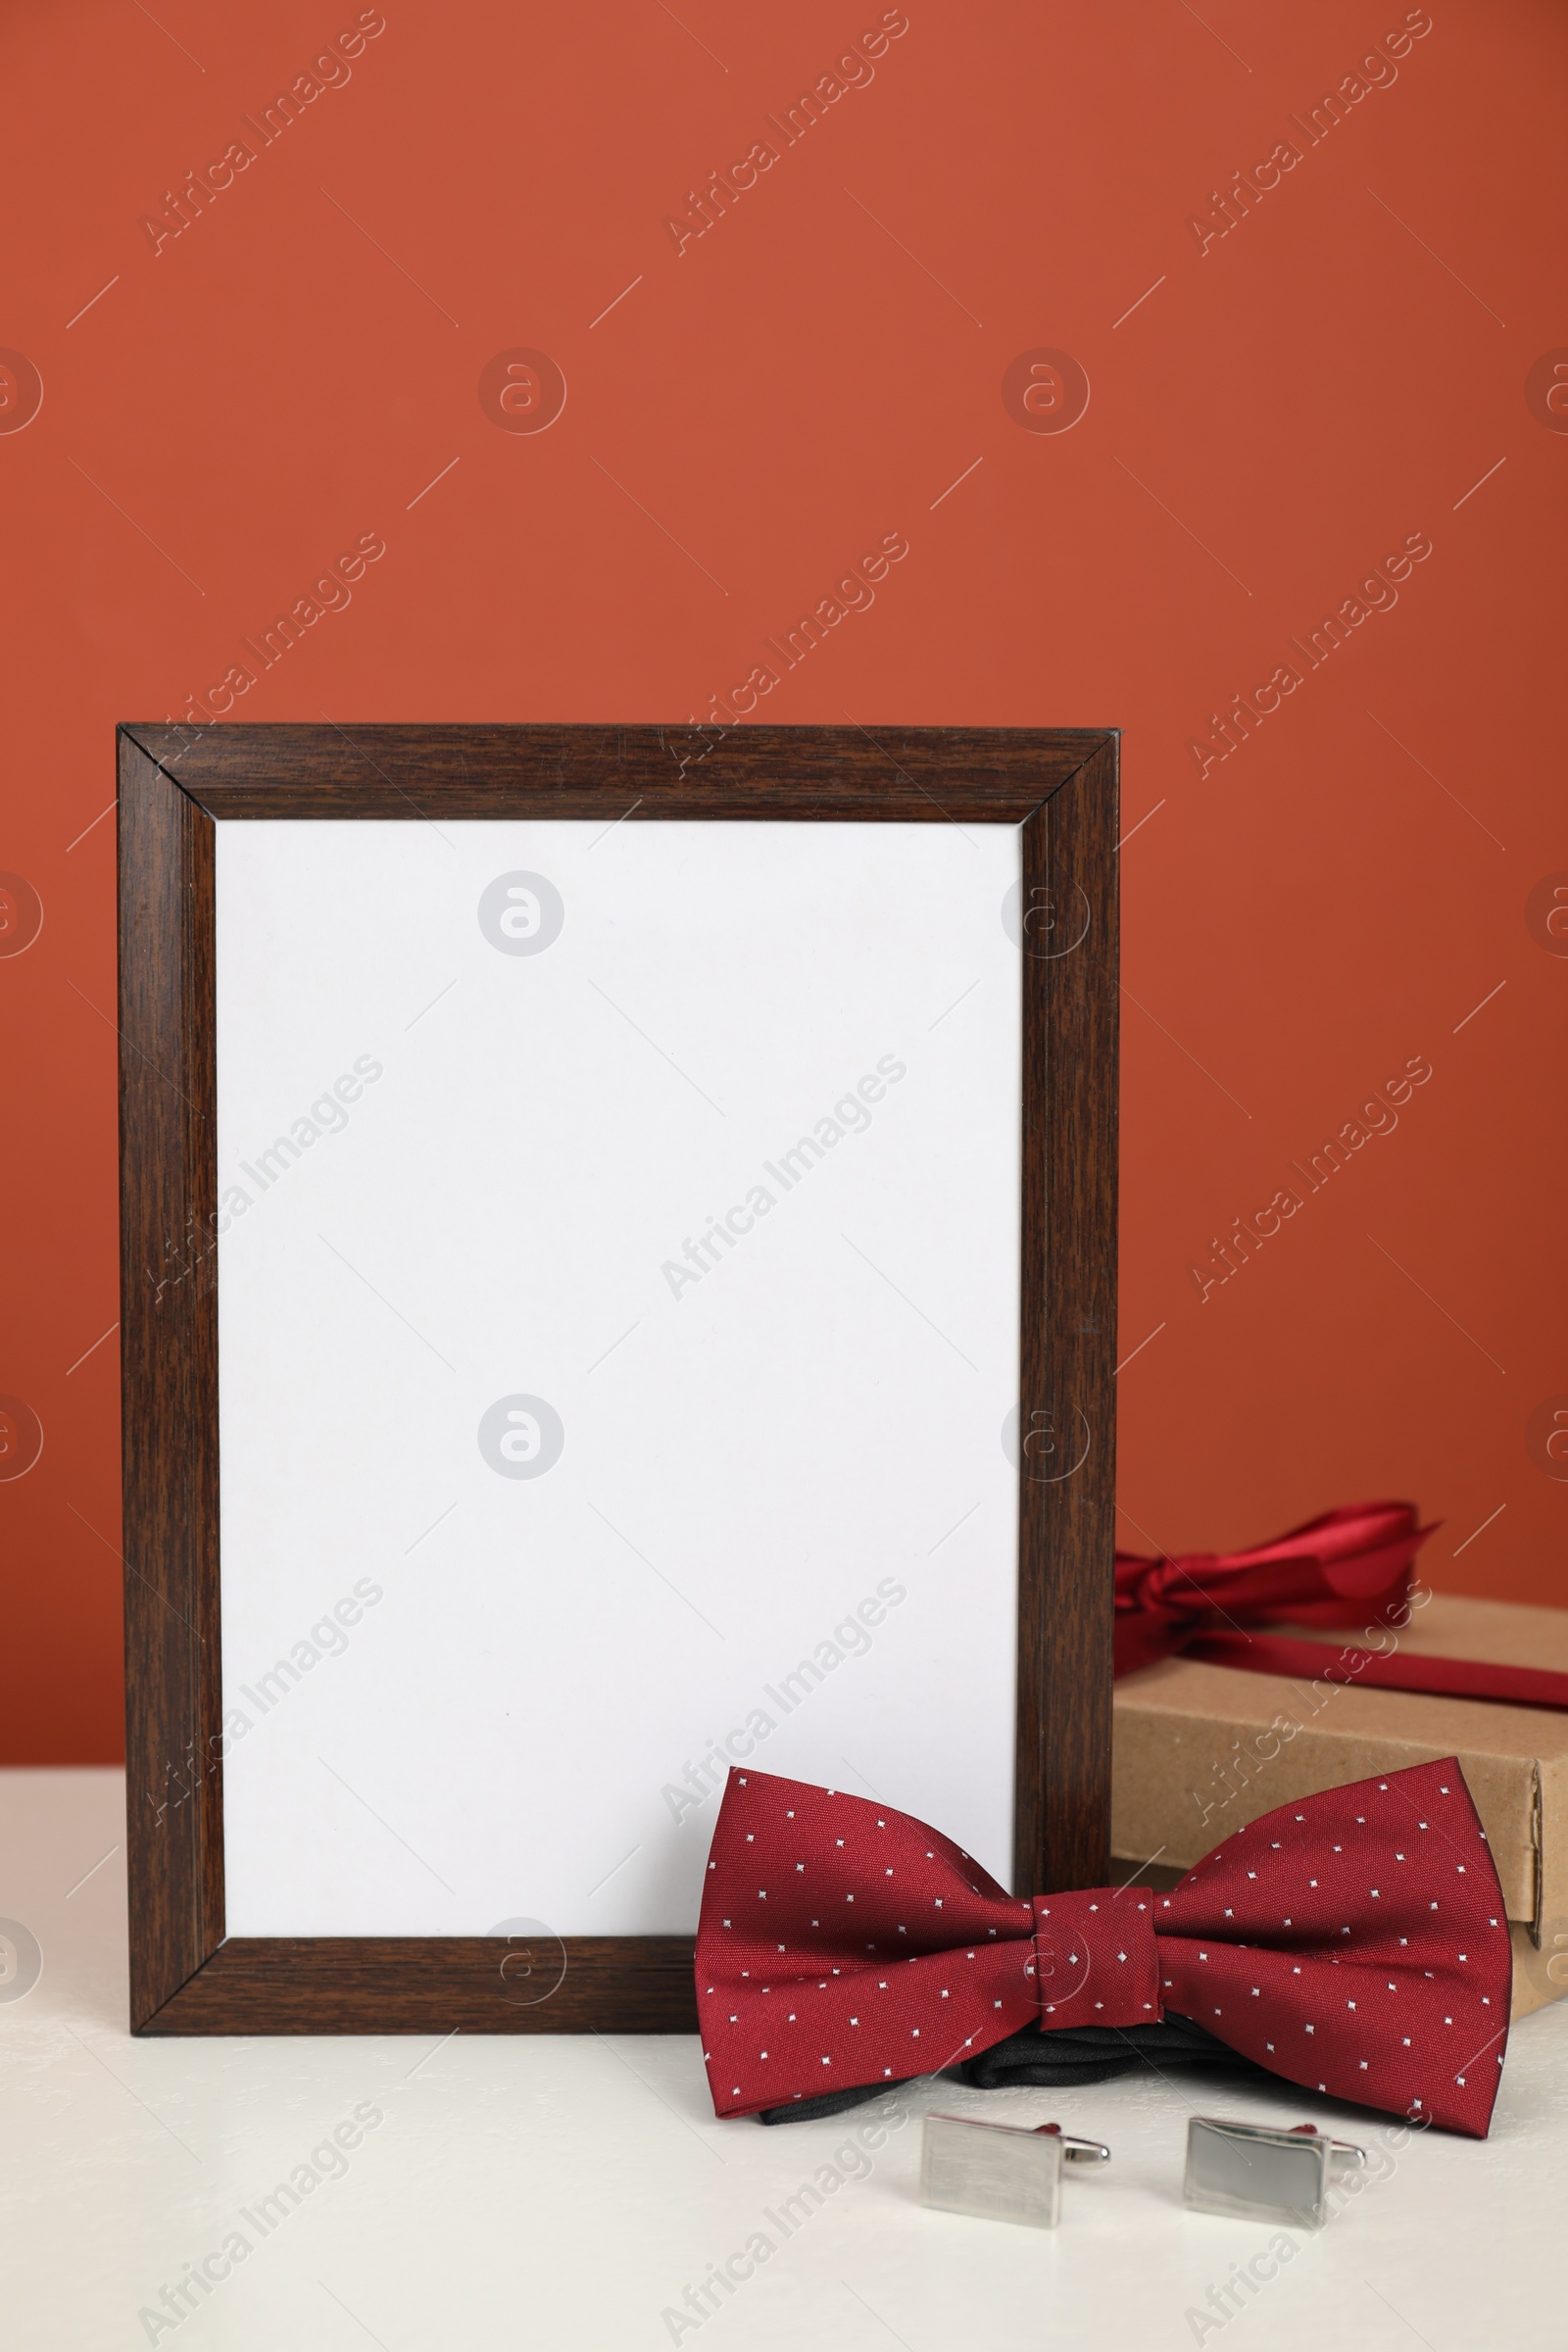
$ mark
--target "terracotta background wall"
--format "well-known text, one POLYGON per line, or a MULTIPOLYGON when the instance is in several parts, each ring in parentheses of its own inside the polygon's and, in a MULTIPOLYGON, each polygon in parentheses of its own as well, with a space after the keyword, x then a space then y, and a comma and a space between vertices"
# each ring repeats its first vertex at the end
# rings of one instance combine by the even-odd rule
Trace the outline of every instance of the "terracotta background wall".
POLYGON ((1562 259, 1566 22, 1549 0, 1329 0, 1289 12, 1251 0, 1024 7, 996 0, 613 0, 568 8, 187 0, 18 0, 0 24, 9 264, 0 327, 6 717, 0 861, 5 1452, 0 1496, 5 1590, 0 1741, 8 1759, 106 1760, 120 1753, 114 879, 113 722, 232 709, 248 719, 669 719, 710 711, 885 533, 906 536, 909 555, 758 704, 767 719, 1119 725, 1125 729, 1122 1541, 1215 1548, 1263 1538, 1339 1499, 1409 1494, 1444 1525, 1424 1558, 1441 1587, 1559 1601, 1568 1461, 1564 1284, 1562 1008, 1568 978, 1560 621, 1568 377, 1562 259), (386 553, 269 668, 246 649, 367 534, 386 553), (1431 1069, 1312 1194, 1293 1171, 1412 1062, 1431 1069), (1302 1203, 1222 1286, 1214 1246, 1285 1187, 1302 1203), (690 197, 762 142, 779 152, 702 232, 690 197), (541 432, 549 369, 495 387, 519 347, 560 368, 566 406, 541 432), (785 110, 815 86, 822 117, 787 145, 785 110), (265 140, 265 109, 293 87, 299 118, 265 140), (1313 663, 1309 632, 1336 613, 1345 639, 1313 663))

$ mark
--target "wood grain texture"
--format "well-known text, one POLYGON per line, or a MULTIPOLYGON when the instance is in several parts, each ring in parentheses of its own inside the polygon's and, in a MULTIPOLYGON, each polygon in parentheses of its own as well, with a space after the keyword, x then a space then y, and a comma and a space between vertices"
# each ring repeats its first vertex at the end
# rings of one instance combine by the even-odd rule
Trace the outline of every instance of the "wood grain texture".
POLYGON ((1109 1869, 1114 1527, 1117 1120, 1117 738, 1109 736, 1024 828, 1024 1111, 1020 1449, 1019 1665, 1014 1889, 1025 1894, 1106 1883, 1109 1869))
POLYGON ((1094 733, 1022 730, 746 726, 727 730, 582 725, 505 727, 220 725, 205 730, 135 724, 128 731, 211 814, 226 819, 376 817, 419 821, 514 815, 517 793, 526 792, 529 814, 543 818, 770 818, 795 821, 1021 821, 1092 754, 1102 737, 1094 733))
POLYGON ((121 733, 122 1161, 127 1736, 132 2031, 149 2034, 693 2031, 690 1941, 672 1937, 566 1938, 561 1983, 531 1999, 532 1971, 493 1938, 228 1938, 223 1937, 216 1218, 215 818, 675 818, 1017 823, 1024 831, 1021 1442, 1015 1886, 1028 1892, 1105 1881, 1109 1841, 1115 1229, 1116 739, 1102 732, 960 729, 556 727, 131 727, 121 733))
POLYGON ((214 825, 201 809, 122 733, 119 797, 122 1427, 128 1867, 132 2024, 144 2022, 198 1969, 222 1936, 220 1640, 218 1621, 218 1437, 214 1052, 214 825))
POLYGON ((554 1938, 527 1946, 480 1937, 230 1938, 142 2029, 153 2034, 446 2034, 458 2029, 486 2034, 696 2032, 692 1937, 554 1938))

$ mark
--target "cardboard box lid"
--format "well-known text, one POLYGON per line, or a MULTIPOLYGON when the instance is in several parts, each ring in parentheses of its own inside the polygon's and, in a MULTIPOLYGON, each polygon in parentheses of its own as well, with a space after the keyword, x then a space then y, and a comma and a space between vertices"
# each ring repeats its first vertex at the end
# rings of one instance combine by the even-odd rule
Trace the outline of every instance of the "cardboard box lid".
MULTIPOLYGON (((1529 1924, 1538 1942, 1568 1941, 1568 1713, 1355 1686, 1318 1685, 1172 1657, 1116 1684, 1114 1712, 1113 1851, 1120 1860, 1191 1866, 1233 1831, 1278 1805, 1334 1786, 1456 1753, 1494 1851, 1509 1918, 1529 1924)), ((1399 1636, 1400 1650, 1568 1670, 1568 1612, 1441 1594, 1419 1610, 1399 1636)), ((1301 1628, 1302 1638, 1356 1645, 1358 1635, 1301 1628)))

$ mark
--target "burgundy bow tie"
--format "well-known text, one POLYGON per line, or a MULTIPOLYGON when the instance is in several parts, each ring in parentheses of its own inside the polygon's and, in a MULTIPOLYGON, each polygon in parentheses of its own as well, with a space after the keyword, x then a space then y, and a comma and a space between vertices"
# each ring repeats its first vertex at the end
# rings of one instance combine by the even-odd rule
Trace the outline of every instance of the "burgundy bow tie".
POLYGON ((969 2060, 1021 2028, 1130 2027, 1156 2022, 1168 2008, 1279 2077, 1332 2095, 1484 2138, 1495 2096, 1509 2020, 1512 1952, 1495 1868, 1457 1762, 1452 1757, 1307 1796, 1258 1819, 1217 1846, 1165 1898, 1133 1886, 1013 1898, 949 1839, 909 1816, 857 1796, 753 1771, 730 1771, 713 1835, 696 1947, 698 2008, 715 2113, 740 2115, 856 2086, 902 2081, 969 2060))

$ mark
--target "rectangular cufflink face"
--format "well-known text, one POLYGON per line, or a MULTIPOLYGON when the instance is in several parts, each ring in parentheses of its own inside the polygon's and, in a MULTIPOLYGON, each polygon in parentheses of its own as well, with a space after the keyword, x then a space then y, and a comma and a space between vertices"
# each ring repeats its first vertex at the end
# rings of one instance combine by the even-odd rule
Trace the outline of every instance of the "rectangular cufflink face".
POLYGON ((1325 2136, 1195 2117, 1189 2123, 1184 2200, 1189 2207, 1236 2218, 1276 2220, 1293 2227, 1315 2229, 1323 2227, 1332 2144, 1325 2136))
POLYGON ((1042 2229, 1058 2226, 1063 2150, 1061 2137, 1017 2127, 929 2113, 924 2120, 920 2196, 925 2206, 1042 2229))

